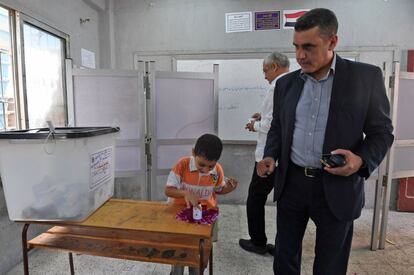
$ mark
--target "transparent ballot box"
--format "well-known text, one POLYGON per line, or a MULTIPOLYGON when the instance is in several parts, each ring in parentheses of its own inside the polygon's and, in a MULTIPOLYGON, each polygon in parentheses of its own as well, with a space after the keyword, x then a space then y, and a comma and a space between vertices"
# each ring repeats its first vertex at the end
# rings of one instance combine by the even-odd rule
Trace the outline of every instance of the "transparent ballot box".
POLYGON ((51 130, 46 128, 4 132, 0 132, 0 174, 3 185, 9 217, 13 221, 36 220, 58 220, 79 221, 84 219, 103 204, 108 199, 114 195, 115 137, 120 128, 106 127, 75 127, 73 128, 56 128, 51 130))

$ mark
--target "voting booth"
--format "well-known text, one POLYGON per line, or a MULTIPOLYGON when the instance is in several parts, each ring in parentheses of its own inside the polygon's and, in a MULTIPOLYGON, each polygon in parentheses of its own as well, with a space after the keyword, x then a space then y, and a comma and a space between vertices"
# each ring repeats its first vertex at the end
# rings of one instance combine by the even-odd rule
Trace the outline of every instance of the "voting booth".
POLYGON ((79 127, 105 125, 111 125, 120 127, 120 132, 116 139, 115 146, 115 193, 118 186, 122 186, 122 192, 131 191, 127 193, 132 199, 163 200, 164 196, 155 190, 165 186, 166 176, 174 164, 181 156, 191 155, 191 149, 200 135, 207 133, 217 134, 217 73, 203 73, 173 72, 154 71, 153 62, 142 62, 137 70, 96 70, 72 68, 72 64, 68 61, 67 66, 68 92, 69 114, 69 122, 79 127))

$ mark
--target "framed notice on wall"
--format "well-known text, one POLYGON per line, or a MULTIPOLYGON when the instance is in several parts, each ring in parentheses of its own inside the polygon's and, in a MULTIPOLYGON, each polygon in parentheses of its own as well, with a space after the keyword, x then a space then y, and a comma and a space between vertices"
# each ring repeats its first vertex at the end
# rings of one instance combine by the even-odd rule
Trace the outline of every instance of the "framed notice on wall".
POLYGON ((245 32, 252 31, 252 12, 237 12, 235 13, 226 13, 225 16, 225 23, 226 33, 241 32, 245 32))
POLYGON ((96 68, 95 61, 95 53, 91 51, 87 50, 83 48, 81 48, 81 63, 83 67, 88 68, 94 69, 96 68))
POLYGON ((261 12, 255 12, 255 30, 267 30, 280 29, 280 11, 265 11, 261 12))

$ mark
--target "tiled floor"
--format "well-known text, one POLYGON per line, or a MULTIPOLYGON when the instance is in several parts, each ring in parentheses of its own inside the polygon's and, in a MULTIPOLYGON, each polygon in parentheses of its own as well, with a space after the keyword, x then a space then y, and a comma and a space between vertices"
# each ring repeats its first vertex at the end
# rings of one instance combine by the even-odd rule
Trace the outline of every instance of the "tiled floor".
MULTIPOLYGON (((410 213, 390 212, 387 238, 390 242, 386 246, 385 250, 369 251, 372 214, 372 210, 364 210, 361 217, 355 224, 353 246, 347 274, 356 275, 370 274, 377 275, 391 275, 395 274, 408 275, 414 274, 414 214, 410 213)), ((245 206, 229 205, 222 205, 219 226, 219 241, 214 244, 214 274, 219 275, 257 275, 273 275, 271 255, 263 256, 256 255, 241 250, 238 245, 238 238, 248 238, 245 210, 245 206)), ((141 274, 146 275, 169 274, 170 267, 166 265, 120 260, 82 255, 76 255, 74 258, 75 274, 141 274)), ((55 252, 43 250, 34 250, 29 257, 31 274, 69 274, 68 258, 67 253, 55 252)), ((302 274, 312 274, 312 269, 314 238, 315 227, 310 221, 304 241, 302 274)), ((275 208, 271 206, 266 207, 267 222, 268 239, 274 239, 275 229, 275 208)), ((9 275, 22 274, 23 266, 20 264, 7 273, 9 275)))

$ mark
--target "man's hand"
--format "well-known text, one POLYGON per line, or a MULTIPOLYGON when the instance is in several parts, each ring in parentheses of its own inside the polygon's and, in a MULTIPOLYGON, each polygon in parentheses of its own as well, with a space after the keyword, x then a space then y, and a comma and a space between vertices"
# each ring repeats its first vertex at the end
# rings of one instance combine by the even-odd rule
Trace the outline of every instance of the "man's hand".
POLYGON ((349 176, 353 174, 359 170, 363 164, 363 160, 359 156, 348 150, 342 149, 337 149, 333 151, 330 153, 335 154, 339 154, 344 156, 346 161, 345 165, 341 167, 333 168, 324 167, 324 170, 332 174, 340 176, 349 176))
POLYGON ((261 119, 261 114, 260 113, 256 113, 252 115, 252 119, 253 117, 256 121, 260 121, 261 119))
POLYGON ((267 157, 257 163, 257 174, 261 177, 266 177, 274 172, 275 166, 275 160, 271 157, 267 157))
POLYGON ((257 113, 253 114, 251 118, 249 120, 250 122, 245 125, 245 129, 246 129, 251 132, 256 132, 256 130, 254 128, 254 124, 256 121, 260 121, 261 119, 261 115, 260 113, 257 113))
POLYGON ((254 125, 255 121, 251 121, 253 122, 250 122, 245 125, 245 129, 249 130, 251 132, 256 132, 254 128, 254 125))

